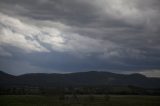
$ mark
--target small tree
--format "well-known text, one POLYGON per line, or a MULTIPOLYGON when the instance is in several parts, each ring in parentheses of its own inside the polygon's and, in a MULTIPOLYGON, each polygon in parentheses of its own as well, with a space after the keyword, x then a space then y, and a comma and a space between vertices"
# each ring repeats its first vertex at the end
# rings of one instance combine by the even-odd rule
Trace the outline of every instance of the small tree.
POLYGON ((72 98, 73 96, 73 100, 76 102, 79 102, 79 99, 76 93, 74 91, 72 98))

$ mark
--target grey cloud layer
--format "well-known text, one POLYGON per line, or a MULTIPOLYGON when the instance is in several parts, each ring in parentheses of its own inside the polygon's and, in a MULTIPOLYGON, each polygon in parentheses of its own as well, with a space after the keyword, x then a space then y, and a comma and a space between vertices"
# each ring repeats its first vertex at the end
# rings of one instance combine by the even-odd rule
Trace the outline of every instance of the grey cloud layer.
POLYGON ((42 52, 50 52, 53 50, 61 52, 75 52, 76 54, 81 53, 103 52, 107 52, 107 49, 113 48, 114 46, 117 47, 113 43, 109 41, 103 40, 98 39, 98 40, 91 38, 79 35, 80 34, 73 33, 67 30, 71 28, 68 26, 66 26, 60 23, 55 23, 51 22, 49 23, 53 23, 54 26, 50 27, 45 26, 41 27, 38 27, 34 25, 31 25, 24 23, 21 21, 15 18, 2 14, 0 14, 1 19, 0 20, 1 29, 0 44, 3 45, 13 46, 21 49, 26 51, 27 52, 35 52, 33 51, 42 52), (59 26, 59 28, 59 29, 55 27, 59 26), (60 26, 61 27, 63 28, 60 29, 60 26), (104 43, 105 47, 103 45, 104 43))
POLYGON ((62 58, 57 58, 54 62, 49 59, 46 63, 51 65, 47 66, 44 62, 43 65, 38 65, 41 63, 36 63, 36 58, 32 60, 33 61, 24 59, 29 63, 38 67, 43 66, 46 68, 49 67, 54 70, 54 68, 57 70, 65 70, 65 68, 71 64, 76 63, 74 70, 81 64, 85 63, 84 67, 78 69, 76 70, 90 69, 92 67, 96 69, 106 69, 125 70, 133 70, 160 69, 160 58, 159 60, 160 54, 160 4, 159 0, 66 0, 4 0, 0 0, 0 54, 2 58, 7 57, 13 58, 18 51, 19 55, 23 54, 25 56, 29 55, 42 53, 46 54, 53 54, 51 55, 47 56, 53 59, 60 56, 64 57, 67 56, 71 58, 71 63, 64 62, 62 58), (54 63, 60 61, 61 66, 58 67, 58 64, 54 63), (88 64, 100 64, 94 67, 88 64), (58 53, 62 53, 62 55, 58 55, 58 53), (52 62, 57 65, 52 65, 52 62))

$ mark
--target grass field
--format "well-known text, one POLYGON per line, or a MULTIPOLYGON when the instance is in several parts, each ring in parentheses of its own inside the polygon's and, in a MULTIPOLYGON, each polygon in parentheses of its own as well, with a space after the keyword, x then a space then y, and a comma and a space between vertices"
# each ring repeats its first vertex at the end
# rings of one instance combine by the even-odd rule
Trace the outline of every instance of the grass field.
POLYGON ((25 96, 27 95, 7 95, 3 96, 0 96, 0 106, 160 106, 160 96, 141 96, 127 95, 129 96, 117 95, 108 96, 100 95, 86 95, 80 96, 80 95, 75 97, 73 96, 65 96, 65 99, 64 97, 54 96, 45 96, 31 95, 25 96))

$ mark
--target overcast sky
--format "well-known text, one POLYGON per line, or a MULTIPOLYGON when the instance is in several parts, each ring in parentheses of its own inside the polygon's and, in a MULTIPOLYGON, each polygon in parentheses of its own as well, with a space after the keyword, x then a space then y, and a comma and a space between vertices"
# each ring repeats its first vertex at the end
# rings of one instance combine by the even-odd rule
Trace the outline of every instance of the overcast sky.
POLYGON ((62 73, 85 71, 95 70, 122 73, 141 73, 150 76, 155 76, 160 77, 160 0, 0 0, 0 70, 13 74, 19 74, 40 72, 53 73, 57 72, 62 73))

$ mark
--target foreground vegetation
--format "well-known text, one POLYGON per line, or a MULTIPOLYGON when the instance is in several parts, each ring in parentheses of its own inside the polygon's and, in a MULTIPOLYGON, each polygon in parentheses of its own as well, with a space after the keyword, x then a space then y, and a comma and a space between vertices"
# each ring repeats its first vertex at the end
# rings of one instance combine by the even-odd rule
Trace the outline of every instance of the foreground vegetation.
POLYGON ((0 97, 0 106, 160 106, 160 96, 149 96, 131 95, 93 95, 63 95, 49 96, 31 95, 3 95, 1 96, 0 97))

